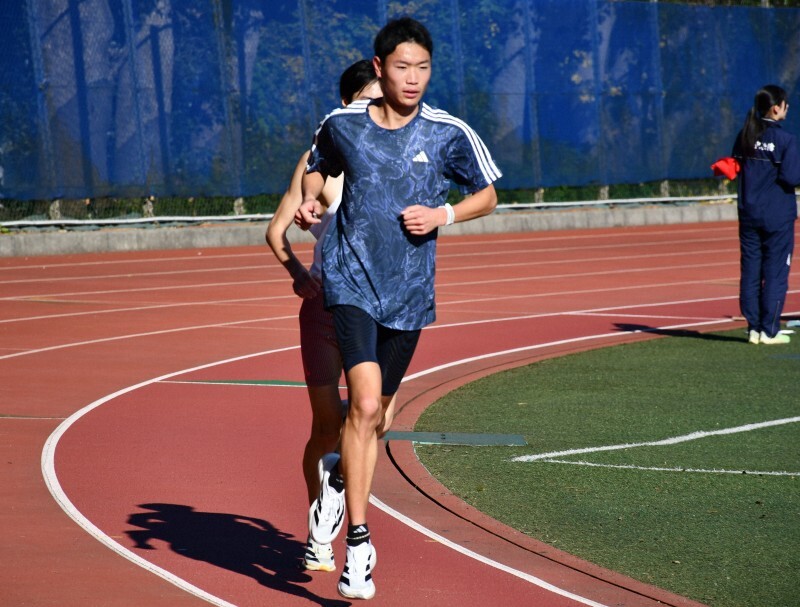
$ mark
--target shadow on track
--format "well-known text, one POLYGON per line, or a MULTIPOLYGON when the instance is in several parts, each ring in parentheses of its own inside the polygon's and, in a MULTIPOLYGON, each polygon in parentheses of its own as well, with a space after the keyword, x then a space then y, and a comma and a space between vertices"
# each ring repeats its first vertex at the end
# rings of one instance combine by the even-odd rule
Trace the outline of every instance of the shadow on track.
POLYGON ((702 333, 697 331, 681 329, 666 329, 631 323, 614 323, 617 330, 623 332, 639 332, 665 336, 689 338, 717 341, 738 342, 746 342, 747 338, 743 333, 741 338, 710 333, 702 333))
POLYGON ((151 540, 159 540, 167 543, 174 552, 182 556, 211 564, 252 578, 261 584, 274 590, 304 598, 324 607, 346 607, 350 602, 319 597, 300 585, 312 579, 300 566, 305 544, 296 540, 291 535, 281 531, 265 520, 232 514, 195 511, 191 506, 160 503, 139 504, 146 512, 130 514, 128 524, 139 529, 125 532, 140 550, 154 550, 151 540))

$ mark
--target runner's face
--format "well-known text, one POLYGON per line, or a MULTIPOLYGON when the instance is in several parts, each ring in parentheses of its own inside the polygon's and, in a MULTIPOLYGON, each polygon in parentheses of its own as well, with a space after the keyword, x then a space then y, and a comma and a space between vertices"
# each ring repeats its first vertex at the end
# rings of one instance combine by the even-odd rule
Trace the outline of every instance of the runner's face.
POLYGON ((394 52, 387 56, 383 62, 376 58, 375 63, 376 71, 381 80, 384 98, 392 105, 409 108, 416 107, 420 102, 430 81, 431 71, 431 55, 425 48, 414 42, 405 42, 400 44, 395 48, 394 52))
POLYGON ((380 98, 382 94, 379 80, 375 80, 369 84, 359 91, 355 97, 354 97, 353 101, 364 99, 375 99, 380 98))

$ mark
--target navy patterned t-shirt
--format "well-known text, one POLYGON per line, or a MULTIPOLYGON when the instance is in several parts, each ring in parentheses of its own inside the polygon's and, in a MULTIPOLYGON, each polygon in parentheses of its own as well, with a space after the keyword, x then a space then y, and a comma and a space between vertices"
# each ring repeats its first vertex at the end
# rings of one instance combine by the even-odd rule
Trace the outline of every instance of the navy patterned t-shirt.
POLYGON ((405 230, 400 213, 406 207, 416 204, 434 208, 444 204, 452 181, 465 193, 474 193, 488 186, 501 176, 483 142, 465 122, 423 103, 413 120, 400 129, 390 130, 378 126, 369 115, 368 106, 381 100, 363 100, 334 111, 325 118, 316 133, 307 170, 334 176, 345 173, 342 203, 323 244, 323 286, 326 306, 351 305, 362 309, 384 327, 402 330, 420 329, 435 320, 434 282, 436 230, 425 236, 413 236, 405 230))

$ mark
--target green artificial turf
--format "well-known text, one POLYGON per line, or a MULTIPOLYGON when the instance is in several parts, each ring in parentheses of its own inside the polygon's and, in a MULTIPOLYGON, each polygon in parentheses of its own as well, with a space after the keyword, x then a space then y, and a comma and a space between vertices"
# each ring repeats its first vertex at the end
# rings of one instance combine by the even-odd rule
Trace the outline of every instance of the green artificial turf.
POLYGON ((800 604, 800 444, 800 423, 787 421, 767 428, 758 424, 800 416, 800 335, 788 346, 747 345, 741 331, 708 334, 688 333, 567 356, 500 373, 460 388, 431 406, 418 421, 415 431, 520 434, 527 439, 527 447, 469 447, 449 445, 415 445, 422 463, 452 492, 493 517, 553 546, 614 570, 715 607, 780 607, 800 604), (661 446, 639 446, 553 457, 556 461, 512 461, 514 457, 580 449, 636 444, 690 436, 697 431, 712 434, 661 446), (740 429, 727 434, 713 434, 725 429, 740 429))

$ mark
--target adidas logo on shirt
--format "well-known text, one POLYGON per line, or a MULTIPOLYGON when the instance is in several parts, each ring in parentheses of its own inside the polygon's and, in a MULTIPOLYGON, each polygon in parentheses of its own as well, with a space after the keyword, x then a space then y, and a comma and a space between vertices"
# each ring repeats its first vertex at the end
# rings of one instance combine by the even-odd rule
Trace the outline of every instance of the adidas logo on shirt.
POLYGON ((412 158, 413 162, 417 162, 428 163, 429 161, 427 156, 424 151, 420 151, 413 159, 412 158))

